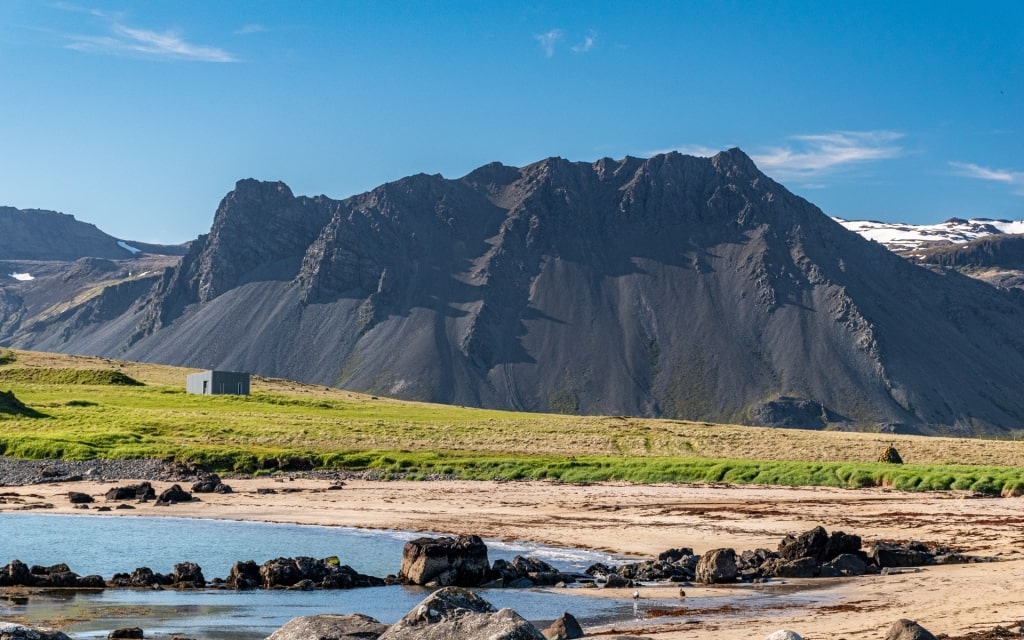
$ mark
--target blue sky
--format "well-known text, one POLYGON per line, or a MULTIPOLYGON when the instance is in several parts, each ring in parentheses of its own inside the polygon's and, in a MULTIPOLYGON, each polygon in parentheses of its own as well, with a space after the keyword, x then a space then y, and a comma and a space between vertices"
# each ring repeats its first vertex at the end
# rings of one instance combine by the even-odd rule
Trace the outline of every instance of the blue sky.
POLYGON ((176 244, 208 231, 218 202, 241 177, 286 181, 295 193, 343 198, 419 171, 454 178, 492 160, 519 166, 554 155, 577 161, 649 155, 673 149, 703 155, 737 145, 753 157, 763 171, 834 216, 920 223, 959 217, 1024 218, 1024 2, 508 2, 286 2, 178 1, 120 2, 0 0, 0 205, 61 210, 121 238, 176 244))

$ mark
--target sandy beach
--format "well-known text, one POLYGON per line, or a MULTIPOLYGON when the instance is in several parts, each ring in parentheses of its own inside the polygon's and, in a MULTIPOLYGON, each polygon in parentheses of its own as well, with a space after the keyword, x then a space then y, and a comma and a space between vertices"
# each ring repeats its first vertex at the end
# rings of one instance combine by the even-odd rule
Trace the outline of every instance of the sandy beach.
MULTIPOLYGON (((684 616, 665 623, 654 617, 628 632, 667 640, 760 638, 780 628, 794 629, 807 639, 882 638, 897 618, 914 618, 933 633, 957 636, 998 626, 1017 626, 1024 617, 1024 601, 1018 589, 1024 580, 1024 498, 978 498, 962 493, 907 493, 881 489, 855 490, 704 485, 556 484, 541 482, 404 482, 346 481, 342 489, 331 489, 331 481, 301 478, 226 479, 235 491, 230 494, 202 494, 199 501, 158 507, 151 502, 101 514, 110 517, 129 515, 193 517, 471 534, 492 538, 606 550, 649 558, 669 548, 690 547, 697 553, 720 547, 775 549, 783 536, 821 526, 860 535, 865 542, 910 540, 950 546, 964 553, 999 558, 993 563, 925 567, 915 572, 815 582, 802 606, 735 616, 728 611, 709 616, 710 596, 732 587, 688 589, 684 616)), ((71 482, 0 488, 0 512, 43 509, 48 513, 95 513, 112 482, 71 482), (76 510, 66 497, 69 490, 87 493, 98 499, 90 511, 76 510)), ((678 587, 642 587, 641 598, 671 597, 678 587)), ((154 482, 158 492, 172 483, 154 482)), ((785 581, 795 588, 808 582, 785 581)))

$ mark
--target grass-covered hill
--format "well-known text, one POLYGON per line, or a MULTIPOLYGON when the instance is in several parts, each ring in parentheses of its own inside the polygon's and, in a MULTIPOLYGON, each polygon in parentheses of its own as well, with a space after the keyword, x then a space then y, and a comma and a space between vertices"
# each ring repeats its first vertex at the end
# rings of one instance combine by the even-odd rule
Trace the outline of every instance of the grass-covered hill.
POLYGON ((720 482, 861 487, 880 486, 920 490, 959 489, 995 494, 1024 491, 1024 442, 773 429, 616 416, 590 417, 504 412, 393 400, 276 379, 254 377, 251 397, 186 395, 185 376, 193 370, 149 364, 21 351, 0 352, 0 391, 11 391, 31 412, 0 413, 0 454, 26 459, 165 458, 205 464, 220 470, 246 471, 322 468, 376 471, 418 479, 435 475, 468 478, 545 478, 559 481, 720 482), (908 464, 895 465, 876 463, 879 453, 893 443, 908 464))

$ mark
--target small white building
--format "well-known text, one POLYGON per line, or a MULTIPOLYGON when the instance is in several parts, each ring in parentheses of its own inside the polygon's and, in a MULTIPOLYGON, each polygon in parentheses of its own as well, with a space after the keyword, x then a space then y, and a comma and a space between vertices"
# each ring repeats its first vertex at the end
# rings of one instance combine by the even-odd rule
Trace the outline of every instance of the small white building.
POLYGON ((202 372, 187 375, 186 391, 191 394, 212 395, 228 394, 233 395, 250 395, 250 374, 235 372, 208 370, 202 372))

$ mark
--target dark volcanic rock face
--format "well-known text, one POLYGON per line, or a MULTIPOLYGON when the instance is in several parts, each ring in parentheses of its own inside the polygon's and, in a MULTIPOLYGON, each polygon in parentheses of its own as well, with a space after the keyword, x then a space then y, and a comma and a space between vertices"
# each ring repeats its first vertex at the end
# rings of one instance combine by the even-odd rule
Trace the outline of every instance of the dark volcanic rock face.
POLYGON ((735 149, 708 159, 675 154, 578 164, 555 158, 521 168, 490 164, 456 180, 416 175, 345 200, 294 197, 285 185, 244 180, 221 202, 212 228, 143 300, 112 320, 77 326, 69 337, 41 339, 35 347, 90 352, 168 363, 248 371, 412 399, 536 411, 641 415, 815 428, 876 428, 880 422, 926 433, 980 433, 1015 428, 1024 420, 1024 400, 1013 391, 1024 385, 1024 303, 1016 296, 952 272, 937 272, 917 266, 849 231, 760 172, 746 155, 735 149))
POLYGON ((914 252, 908 256, 912 260, 924 265, 934 266, 945 269, 955 269, 967 275, 1000 287, 1024 288, 1024 235, 1014 234, 990 235, 966 243, 937 246, 914 252))

